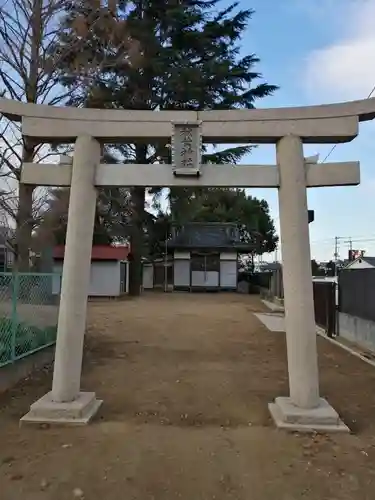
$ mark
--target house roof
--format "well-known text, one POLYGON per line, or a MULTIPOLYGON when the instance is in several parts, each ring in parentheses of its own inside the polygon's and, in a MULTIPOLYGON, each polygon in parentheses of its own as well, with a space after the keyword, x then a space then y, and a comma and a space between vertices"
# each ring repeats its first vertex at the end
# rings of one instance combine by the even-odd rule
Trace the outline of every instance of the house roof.
POLYGON ((356 259, 352 261, 347 264, 346 268, 350 267, 353 263, 357 262, 360 260, 365 262, 370 265, 375 267, 375 257, 367 256, 361 256, 356 259))
POLYGON ((189 223, 180 228, 175 228, 175 235, 167 243, 168 248, 195 248, 226 249, 249 251, 253 248, 252 244, 241 242, 237 225, 230 223, 189 223))
MULTIPOLYGON (((100 245, 96 245, 92 247, 91 260, 102 261, 108 260, 109 261, 114 261, 127 260, 129 253, 129 246, 118 246, 100 245)), ((65 245, 59 245, 54 248, 53 253, 53 258, 57 260, 61 260, 64 258, 65 250, 65 245)))
POLYGON ((264 270, 269 270, 274 271, 282 268, 282 267, 281 263, 277 262, 263 262, 259 267, 264 270))
POLYGON ((351 263, 352 262, 348 259, 344 259, 344 260, 338 262, 338 264, 342 266, 342 267, 346 267, 347 265, 351 263))

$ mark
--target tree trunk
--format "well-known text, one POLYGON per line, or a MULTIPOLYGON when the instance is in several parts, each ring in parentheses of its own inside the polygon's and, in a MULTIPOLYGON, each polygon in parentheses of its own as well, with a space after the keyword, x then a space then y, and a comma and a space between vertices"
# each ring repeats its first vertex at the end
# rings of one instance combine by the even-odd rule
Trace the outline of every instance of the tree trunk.
MULTIPOLYGON (((19 182, 19 201, 16 221, 17 225, 16 235, 17 249, 16 261, 18 271, 28 271, 30 266, 29 259, 29 254, 32 240, 33 220, 33 194, 35 186, 29 185, 25 185, 19 182)), ((38 97, 38 88, 40 61, 40 51, 42 43, 43 27, 42 15, 43 0, 33 0, 29 20, 31 28, 30 47, 30 53, 31 57, 28 74, 24 83, 25 96, 28 103, 37 103, 38 97)), ((22 163, 33 162, 35 151, 35 144, 23 136, 23 142, 22 163)), ((23 165, 21 165, 19 181, 20 182, 23 165)))
MULTIPOLYGON (((17 216, 16 243, 17 241, 16 264, 18 271, 24 272, 29 270, 29 251, 31 247, 32 232, 33 226, 33 193, 36 186, 28 185, 19 182, 19 202, 17 216)), ((34 154, 34 147, 28 144, 24 141, 23 153, 22 156, 23 162, 32 162, 34 154)))
MULTIPOLYGON (((130 240, 131 254, 132 258, 130 263, 129 274, 129 295, 134 296, 139 296, 141 292, 142 280, 142 261, 144 241, 144 230, 145 194, 145 188, 141 187, 136 187, 131 189, 132 225, 131 236, 130 240)), ((147 146, 144 145, 136 147, 136 159, 137 163, 143 164, 147 163, 147 146)))

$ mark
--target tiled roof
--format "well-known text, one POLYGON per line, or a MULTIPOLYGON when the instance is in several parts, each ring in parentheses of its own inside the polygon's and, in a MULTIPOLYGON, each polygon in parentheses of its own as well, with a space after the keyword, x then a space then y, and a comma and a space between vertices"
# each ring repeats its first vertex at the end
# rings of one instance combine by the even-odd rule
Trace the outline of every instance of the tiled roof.
MULTIPOLYGON (((97 245, 92 247, 91 260, 100 260, 104 261, 107 260, 114 261, 127 260, 129 253, 129 246, 115 246, 101 245, 97 245)), ((65 246, 62 245, 54 247, 53 256, 55 260, 60 260, 64 258, 65 250, 65 246)))
POLYGON ((260 266, 262 269, 271 270, 277 270, 282 268, 282 267, 281 263, 277 262, 265 262, 260 265, 260 266))
POLYGON ((375 267, 375 257, 372 257, 364 256, 362 257, 360 258, 369 264, 375 267))
POLYGON ((363 261, 369 264, 370 265, 375 267, 375 257, 367 256, 362 256, 352 261, 345 261, 345 265, 344 268, 350 268, 352 264, 356 262, 363 261))
POLYGON ((168 247, 173 248, 193 247, 200 248, 232 248, 243 245, 239 237, 239 233, 236 224, 202 223, 190 223, 183 226, 180 230, 176 231, 175 237, 168 241, 168 247))

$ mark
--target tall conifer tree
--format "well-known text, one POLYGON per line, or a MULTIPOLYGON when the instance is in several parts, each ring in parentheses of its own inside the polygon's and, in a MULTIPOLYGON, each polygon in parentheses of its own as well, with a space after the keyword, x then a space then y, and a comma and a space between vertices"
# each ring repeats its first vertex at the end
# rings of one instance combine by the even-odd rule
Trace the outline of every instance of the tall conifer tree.
MULTIPOLYGON (((189 110, 248 109, 254 108, 257 100, 272 94, 278 88, 263 81, 262 76, 257 70, 259 59, 252 53, 241 56, 241 39, 248 27, 253 14, 253 9, 240 9, 237 1, 225 8, 220 0, 145 0, 119 1, 105 5, 99 0, 69 1, 67 16, 63 21, 63 29, 59 47, 53 49, 66 54, 60 59, 61 83, 74 90, 70 104, 95 107, 142 110, 189 110), (68 50, 78 36, 81 41, 80 53, 68 50)), ((141 261, 144 245, 146 189, 134 187, 131 191, 131 208, 132 212, 131 231, 132 260, 130 276, 130 294, 139 294, 141 282, 141 261)), ((110 149, 123 162, 141 163, 170 162, 170 148, 164 143, 139 143, 110 149)), ((205 151, 204 161, 215 163, 235 163, 251 150, 251 146, 239 146, 209 154, 205 151)), ((173 198, 192 196, 192 190, 179 190, 173 189, 173 198)))

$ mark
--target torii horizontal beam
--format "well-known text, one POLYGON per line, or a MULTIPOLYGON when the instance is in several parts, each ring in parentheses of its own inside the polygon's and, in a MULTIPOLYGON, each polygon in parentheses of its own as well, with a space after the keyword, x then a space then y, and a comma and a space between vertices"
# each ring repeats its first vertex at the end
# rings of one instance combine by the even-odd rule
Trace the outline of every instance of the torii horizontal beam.
MULTIPOLYGON (((275 144, 281 137, 293 134, 297 135, 306 143, 318 143, 325 144, 351 142, 358 134, 358 117, 285 120, 268 120, 263 121, 249 120, 239 111, 238 120, 214 121, 202 121, 202 139, 203 143, 222 144, 240 144, 244 143, 275 144)), ((172 134, 173 126, 173 121, 157 121, 159 112, 155 112, 154 120, 140 121, 136 118, 132 121, 91 121, 75 119, 70 120, 42 118, 22 118, 22 131, 24 135, 50 144, 73 143, 78 137, 86 134, 96 138, 100 143, 129 143, 144 142, 148 143, 161 142, 169 142, 172 134)), ((180 123, 185 120, 192 121, 191 115, 187 112, 181 112, 181 117, 178 113, 172 117, 180 123)), ((193 113, 195 120, 198 113, 193 113)))
MULTIPOLYGON (((96 170, 95 183, 96 187, 169 187, 173 186, 194 187, 209 187, 276 188, 280 185, 279 171, 276 165, 216 165, 206 164, 201 166, 202 175, 198 177, 177 177, 173 175, 172 166, 168 164, 99 164, 96 170)), ((359 162, 344 162, 317 164, 305 162, 307 187, 314 187, 356 185, 360 184, 360 169, 359 162)), ((64 164, 39 164, 25 163, 22 170, 21 183, 45 186, 71 186, 72 166, 64 164)))
POLYGON ((205 111, 158 111, 108 110, 50 106, 19 102, 0 98, 0 112, 12 120, 22 121, 22 133, 41 142, 61 143, 74 141, 79 135, 90 135, 101 142, 116 143, 169 140, 171 136, 174 121, 201 121, 203 141, 210 143, 275 143, 281 138, 291 134, 299 136, 306 143, 334 143, 351 141, 358 134, 358 122, 375 119, 375 98, 351 102, 316 106, 264 109, 205 111))

